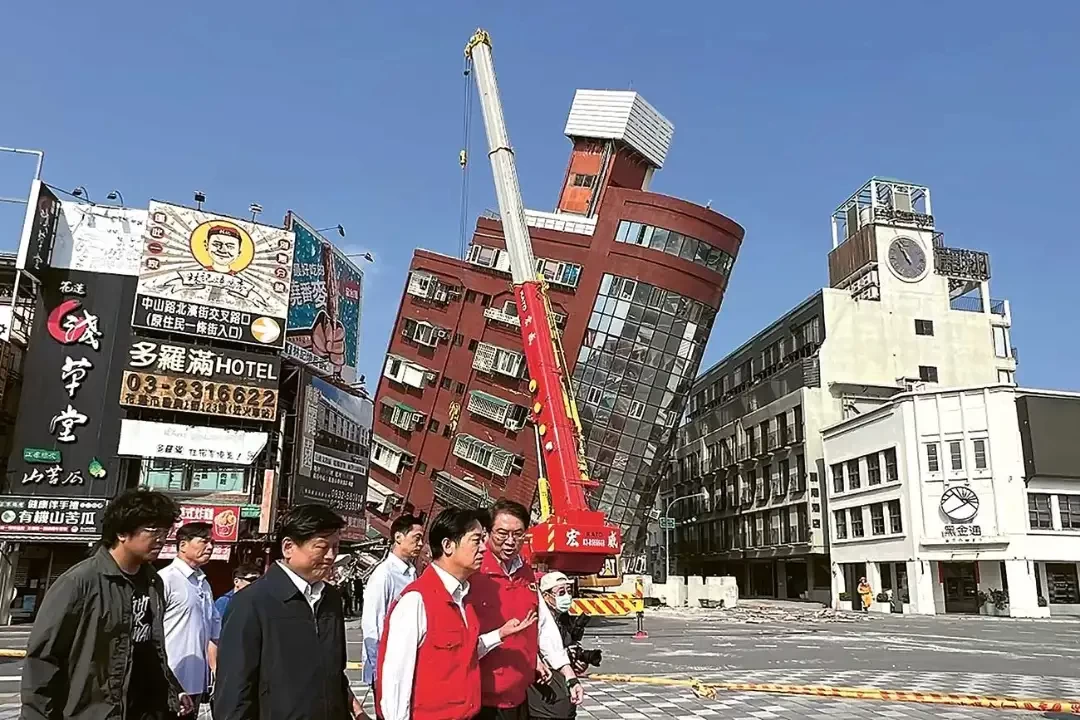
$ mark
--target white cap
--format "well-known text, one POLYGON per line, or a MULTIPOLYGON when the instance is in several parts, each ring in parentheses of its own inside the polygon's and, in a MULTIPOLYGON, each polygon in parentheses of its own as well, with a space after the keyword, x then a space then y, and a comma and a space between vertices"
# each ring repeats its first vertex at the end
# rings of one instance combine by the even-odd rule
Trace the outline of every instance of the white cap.
POLYGON ((565 584, 568 585, 572 583, 569 579, 563 572, 554 571, 546 574, 541 578, 539 585, 542 592, 547 592, 553 590, 556 586, 565 584))

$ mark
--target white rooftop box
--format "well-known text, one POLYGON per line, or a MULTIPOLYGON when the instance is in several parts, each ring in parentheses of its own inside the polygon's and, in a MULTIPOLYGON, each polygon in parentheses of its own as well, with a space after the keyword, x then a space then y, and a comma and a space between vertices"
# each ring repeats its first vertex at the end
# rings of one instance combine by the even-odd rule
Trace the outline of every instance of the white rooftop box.
POLYGON ((662 168, 673 136, 674 126, 635 91, 591 90, 578 89, 575 94, 564 132, 568 137, 618 140, 627 144, 655 165, 657 169, 662 168))

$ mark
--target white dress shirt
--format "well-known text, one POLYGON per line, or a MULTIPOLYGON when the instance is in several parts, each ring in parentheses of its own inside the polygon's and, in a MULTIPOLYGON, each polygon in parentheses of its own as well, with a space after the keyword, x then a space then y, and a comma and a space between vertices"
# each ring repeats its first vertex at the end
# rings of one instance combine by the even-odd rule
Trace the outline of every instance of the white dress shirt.
POLYGON ((378 654, 378 647, 382 634, 386 615, 391 605, 408 585, 416 579, 416 570, 414 566, 391 553, 373 571, 369 578, 363 594, 364 601, 361 622, 363 641, 363 679, 366 684, 373 684, 378 654))
MULTIPOLYGON (((539 602, 537 627, 538 635, 538 643, 540 654, 549 667, 558 670, 569 664, 569 658, 562 640, 562 636, 557 624, 539 589, 537 593, 539 602)), ((523 567, 524 563, 520 556, 516 556, 510 563, 508 567, 499 562, 500 566, 510 578, 523 567)))
POLYGON ((318 581, 312 584, 307 581, 292 570, 282 561, 277 561, 281 568, 292 581, 304 597, 312 611, 314 616, 317 605, 321 598, 325 585, 324 581, 318 581))
POLYGON ((171 564, 159 571, 164 587, 165 610, 163 619, 167 655, 170 667, 186 693, 193 694, 203 694, 208 687, 209 673, 207 650, 209 642, 217 642, 220 636, 221 617, 215 606, 211 589, 203 571, 192 567, 178 557, 171 564))
MULTIPOLYGON (((389 628, 381 678, 380 708, 383 720, 411 720, 411 705, 417 653, 426 636, 427 628, 427 618, 423 599, 419 592, 411 591, 401 596, 389 618, 389 628)), ((432 566, 461 612, 463 620, 468 621, 463 601, 469 590, 469 584, 460 582, 436 564, 432 566)), ((482 657, 501 643, 498 629, 478 637, 478 657, 482 657)))

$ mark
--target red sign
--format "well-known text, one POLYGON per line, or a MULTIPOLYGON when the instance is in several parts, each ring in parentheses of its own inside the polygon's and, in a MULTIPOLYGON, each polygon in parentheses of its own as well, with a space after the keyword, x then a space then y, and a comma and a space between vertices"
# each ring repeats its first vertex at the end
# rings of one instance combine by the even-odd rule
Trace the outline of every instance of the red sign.
POLYGON ((237 541, 240 513, 240 506, 225 506, 194 504, 181 504, 181 518, 179 522, 170 533, 169 540, 175 539, 176 529, 189 523, 196 522, 205 522, 210 524, 212 529, 212 540, 216 543, 232 543, 237 541))
POLYGON ((367 539, 367 524, 366 517, 360 517, 352 515, 345 515, 346 525, 342 532, 342 539, 352 541, 362 541, 367 539))

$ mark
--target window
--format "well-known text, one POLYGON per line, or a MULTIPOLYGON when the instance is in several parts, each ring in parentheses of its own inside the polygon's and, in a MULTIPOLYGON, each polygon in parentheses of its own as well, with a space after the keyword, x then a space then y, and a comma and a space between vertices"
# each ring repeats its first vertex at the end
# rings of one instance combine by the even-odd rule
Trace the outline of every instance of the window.
POLYGON ((509 272, 509 264, 508 257, 504 251, 498 248, 491 247, 480 245, 471 245, 467 257, 467 261, 473 264, 505 272, 509 272))
POLYGON ((140 471, 140 484, 147 487, 168 491, 189 492, 187 491, 237 493, 247 491, 249 469, 241 466, 215 465, 207 463, 168 459, 152 459, 142 464, 140 471))
POLYGON ((410 273, 407 288, 407 293, 414 296, 422 298, 429 298, 433 296, 438 285, 436 277, 430 274, 414 271, 410 273))
POLYGON ((475 302, 477 295, 475 291, 470 289, 466 291, 465 296, 465 300, 467 303, 471 303, 475 302))
POLYGON ((877 453, 866 456, 868 473, 868 484, 872 486, 881 484, 880 456, 877 453))
POLYGON ((995 351, 995 356, 999 358, 1005 358, 1009 357, 1008 341, 1006 328, 999 326, 993 326, 992 330, 993 334, 994 347, 995 351))
POLYGON ((596 175, 592 174, 587 174, 575 173, 572 178, 572 185, 575 187, 581 187, 592 188, 596 180, 596 175))
POLYGON ((890 523, 890 532, 894 534, 903 534, 903 527, 901 515, 901 508, 899 500, 892 500, 888 502, 888 507, 890 523))
POLYGON ((1050 494, 1028 494, 1029 518, 1029 522, 1031 529, 1053 529, 1050 498, 1050 494))
POLYGON ((940 472, 939 446, 938 443, 926 443, 927 468, 929 472, 934 473, 940 472))
POLYGON ((786 458, 780 461, 780 472, 779 479, 780 483, 778 495, 783 496, 787 495, 790 479, 790 461, 786 458))
POLYGON ((437 329, 430 323, 423 321, 417 321, 407 317, 404 321, 402 334, 407 338, 412 340, 419 344, 434 347, 438 344, 438 338, 447 336, 445 330, 437 329))
POLYGON ((461 434, 456 437, 452 451, 455 456, 470 463, 490 471, 494 474, 505 477, 511 473, 514 465, 514 455, 492 444, 483 441, 470 435, 461 434))
POLYGON ((427 471, 427 467, 426 463, 422 462, 418 462, 416 468, 416 472, 420 475, 426 475, 427 471))
POLYGON ((860 471, 860 464, 858 458, 847 462, 848 478, 848 485, 850 490, 861 488, 860 471))
POLYGON ((726 252, 697 239, 675 231, 624 220, 619 225, 615 238, 616 242, 625 243, 641 246, 680 258, 724 275, 729 274, 735 259, 726 252))
POLYGON ((480 342, 475 350, 472 367, 478 371, 491 374, 498 373, 515 378, 520 378, 524 366, 523 357, 520 353, 493 345, 485 342, 480 342))
POLYGON ((629 416, 636 419, 640 419, 643 417, 645 405, 639 401, 635 400, 630 402, 629 412, 629 416))
POLYGON ((882 503, 876 503, 870 506, 871 516, 872 534, 876 536, 885 534, 885 529, 884 506, 882 503))
POLYGON ((838 463, 831 466, 831 471, 833 483, 833 492, 840 493, 844 492, 844 484, 843 465, 838 463))
POLYGON ((861 507, 857 507, 855 508, 850 508, 848 511, 850 515, 850 524, 852 537, 864 537, 863 513, 861 507))
POLYGON ((588 389, 588 393, 587 397, 586 402, 590 404, 598 404, 602 396, 602 392, 600 388, 593 386, 588 389))
POLYGON ((1050 604, 1080 604, 1080 583, 1078 583, 1078 575, 1075 563, 1045 563, 1048 588, 1047 598, 1050 604))
POLYGON ((433 419, 429 421, 428 427, 428 431, 434 433, 438 433, 440 425, 441 424, 437 421, 433 419))
POLYGON ((1008 384, 1014 384, 1014 372, 1010 370, 1004 370, 998 369, 998 382, 1008 384))
POLYGON ((938 383, 938 370, 936 366, 919 366, 919 377, 922 382, 927 382, 938 383))
POLYGON ((582 269, 581 265, 551 259, 537 258, 536 267, 538 273, 542 274, 549 283, 574 288, 578 285, 582 269))
POLYGON ((1080 495, 1059 495, 1058 498, 1061 524, 1062 530, 1080 530, 1080 495))
POLYGON ((480 304, 484 307, 489 307, 491 300, 491 296, 482 292, 479 296, 480 300, 480 304))
POLYGON ((464 393, 465 389, 465 384, 461 382, 456 382, 454 390, 456 394, 460 394, 464 393))
POLYGON ((975 470, 986 470, 988 466, 987 455, 987 441, 984 439, 973 440, 973 451, 975 470))
POLYGON ((468 348, 470 352, 475 352, 480 342, 474 339, 469 342, 468 348))
POLYGON ((961 441, 949 441, 950 461, 950 466, 953 471, 963 471, 963 446, 961 441))
POLYGON ((845 510, 834 511, 834 523, 836 539, 842 540, 847 538, 848 534, 847 529, 847 516, 845 510))
POLYGON ((443 376, 440 382, 441 389, 448 390, 452 387, 453 382, 448 376, 443 376))
POLYGON ((886 478, 886 482, 895 482, 898 480, 897 457, 895 448, 889 448, 884 451, 885 458, 886 478))
POLYGON ((915 334, 921 336, 934 336, 934 330, 933 321, 916 319, 915 321, 915 334))
POLYGON ((461 346, 463 342, 463 334, 459 333, 455 333, 453 339, 453 346, 461 346))

